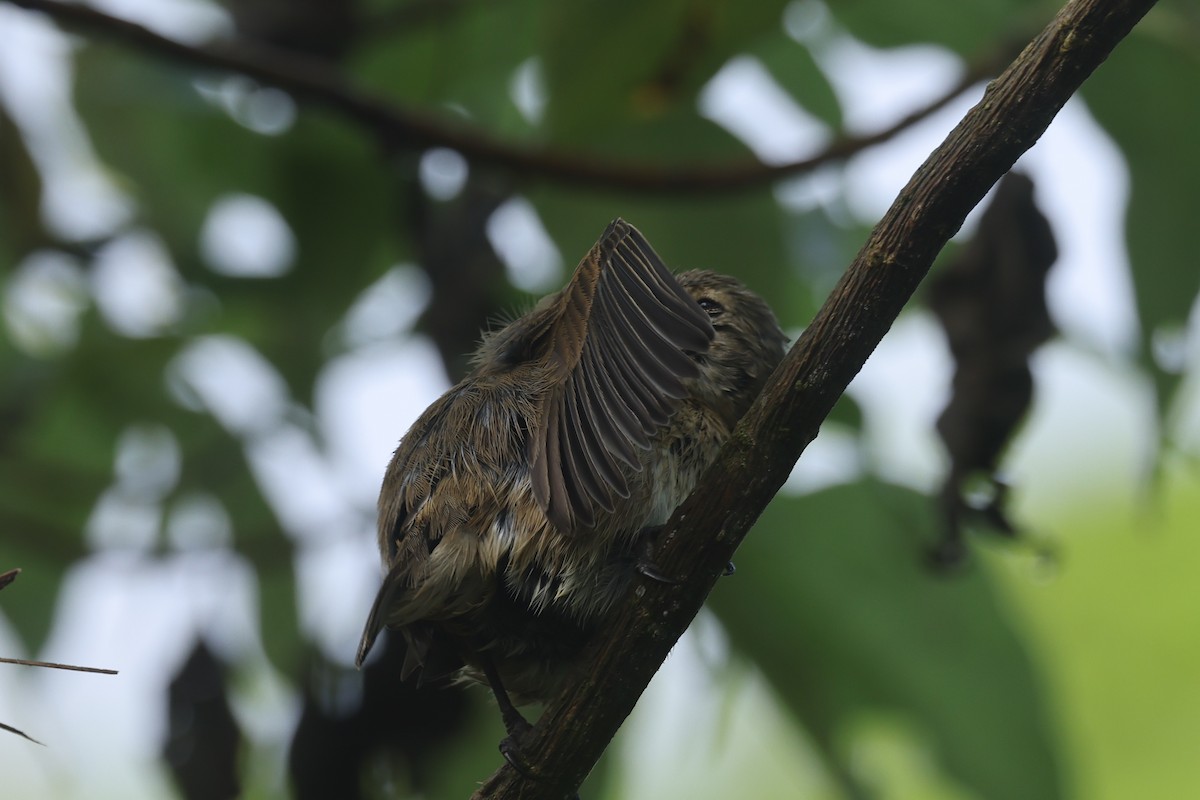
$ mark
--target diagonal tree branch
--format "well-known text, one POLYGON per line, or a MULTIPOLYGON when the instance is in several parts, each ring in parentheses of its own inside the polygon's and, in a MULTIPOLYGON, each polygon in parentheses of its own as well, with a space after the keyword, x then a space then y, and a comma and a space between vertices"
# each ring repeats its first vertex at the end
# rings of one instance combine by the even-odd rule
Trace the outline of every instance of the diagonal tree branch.
POLYGON ((408 109, 359 89, 322 62, 247 42, 192 45, 165 37, 135 23, 87 7, 50 0, 6 0, 17 6, 46 14, 66 28, 104 37, 191 67, 241 74, 286 91, 310 104, 326 107, 371 130, 391 147, 409 148, 444 147, 456 150, 474 164, 513 171, 521 175, 587 187, 667 194, 747 190, 813 171, 823 165, 842 161, 868 148, 888 140, 941 109, 1003 65, 1007 47, 969 66, 962 78, 942 96, 888 126, 869 134, 837 136, 820 154, 783 164, 767 165, 750 158, 723 163, 668 166, 653 162, 619 161, 546 147, 527 146, 498 139, 471 125, 408 109))
POLYGON ((987 191, 1039 137, 1068 98, 1154 4, 1154 0, 1072 0, 988 89, 981 100, 922 165, 881 220, 816 317, 791 350, 698 487, 667 524, 655 561, 666 575, 687 577, 675 587, 643 580, 624 600, 585 656, 586 673, 551 704, 521 746, 531 768, 529 778, 505 764, 476 792, 475 799, 562 798, 571 796, 585 778, 682 632, 686 629, 745 534, 785 480, 799 454, 816 437, 819 426, 911 296, 936 255, 987 191))

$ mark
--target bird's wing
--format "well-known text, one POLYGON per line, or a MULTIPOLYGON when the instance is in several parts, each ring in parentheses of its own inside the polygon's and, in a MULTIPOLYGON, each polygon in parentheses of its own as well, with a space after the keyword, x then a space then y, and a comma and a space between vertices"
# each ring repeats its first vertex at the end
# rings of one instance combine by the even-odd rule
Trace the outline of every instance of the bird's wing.
MULTIPOLYGON (((438 631, 434 625, 426 622, 416 622, 398 629, 405 642, 404 660, 400 672, 401 681, 415 673, 419 673, 419 685, 429 679, 447 675, 460 666, 461 662, 446 664, 455 660, 455 654, 438 643, 438 631)), ((388 624, 389 611, 397 601, 397 595, 405 591, 404 584, 403 565, 398 565, 390 570, 376 596, 362 634, 355 659, 356 667, 362 668, 379 635, 388 624)))
MULTIPOLYGON (((437 608, 445 598, 438 591, 452 592, 457 587, 427 578, 426 571, 433 553, 446 530, 431 519, 458 520, 456 501, 470 499, 443 484, 453 475, 454 442, 434 434, 443 428, 456 426, 455 414, 471 416, 472 408, 464 409, 457 387, 442 396, 428 408, 406 433, 386 472, 379 502, 379 546, 388 571, 374 601, 361 638, 356 660, 360 667, 383 627, 407 626, 423 618, 431 608, 437 608)), ((423 662, 428 645, 418 631, 404 634, 409 645, 404 677, 423 662)))
POLYGON ((397 574, 402 565, 398 564, 391 569, 377 593, 364 628, 356 655, 356 666, 361 668, 373 645, 386 623, 386 615, 394 594, 400 585, 397 574))
POLYGON ((641 469, 636 449, 648 449, 654 433, 665 424, 686 394, 683 381, 698 374, 698 366, 690 354, 706 352, 715 333, 705 313, 680 285, 638 230, 618 218, 580 263, 568 285, 561 291, 560 305, 549 332, 549 358, 558 378, 544 399, 539 428, 530 440, 532 492, 557 530, 568 533, 593 527, 598 509, 612 511, 615 497, 628 497, 629 489, 622 464, 634 470, 641 469))

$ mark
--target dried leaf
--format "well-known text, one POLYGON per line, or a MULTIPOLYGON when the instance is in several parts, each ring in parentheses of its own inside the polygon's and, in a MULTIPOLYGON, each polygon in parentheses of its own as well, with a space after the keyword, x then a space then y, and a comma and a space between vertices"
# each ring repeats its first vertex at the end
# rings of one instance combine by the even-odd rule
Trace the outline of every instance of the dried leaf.
POLYGON ((1002 507, 1007 487, 995 475, 999 458, 1031 403, 1034 382, 1028 361, 1032 353, 1055 333, 1045 301, 1045 276, 1057 258, 1057 247, 1048 222, 1035 205, 1033 180, 1012 172, 1003 179, 982 218, 976 236, 932 282, 928 303, 944 328, 956 366, 950 400, 936 424, 952 462, 941 495, 945 532, 933 556, 941 565, 958 563, 964 556, 962 526, 965 513, 977 514, 992 529, 1007 535, 1016 534, 1002 507), (978 474, 991 484, 991 495, 982 505, 974 506, 965 498, 966 483, 978 474))
POLYGON ((182 796, 188 800, 212 800, 237 797, 240 792, 238 753, 241 743, 241 732, 229 706, 224 668, 203 641, 197 641, 189 657, 172 680, 168 688, 169 730, 163 753, 182 796))

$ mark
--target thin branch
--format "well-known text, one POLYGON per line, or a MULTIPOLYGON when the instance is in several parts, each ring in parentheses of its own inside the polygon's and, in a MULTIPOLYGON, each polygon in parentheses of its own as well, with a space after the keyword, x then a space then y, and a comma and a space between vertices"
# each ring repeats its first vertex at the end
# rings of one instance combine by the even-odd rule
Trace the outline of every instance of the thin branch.
POLYGON ((532 731, 520 744, 529 766, 529 778, 505 764, 475 793, 475 799, 562 798, 570 796, 587 775, 676 641, 692 620, 740 541, 787 477, 798 456, 816 436, 819 426, 917 287, 940 250, 987 191, 1039 137, 1072 94, 1154 4, 1155 0, 1072 0, 989 88, 984 96, 918 170, 883 217, 814 320, 789 353, 698 487, 668 522, 655 562, 666 575, 687 577, 679 586, 643 581, 619 604, 604 630, 582 659, 588 670, 549 705, 532 731))
POLYGON ((444 147, 458 151, 473 164, 510 170, 521 175, 587 187, 668 194, 746 190, 813 171, 820 166, 844 160, 868 148, 888 140, 941 109, 1000 67, 999 55, 984 59, 970 66, 960 81, 941 97, 888 126, 870 134, 837 136, 817 155, 783 164, 770 166, 750 158, 721 163, 666 166, 658 162, 619 161, 547 147, 528 146, 498 139, 471 125, 415 111, 362 91, 324 64, 289 53, 244 43, 191 45, 159 35, 142 26, 81 5, 70 5, 54 0, 6 0, 14 5, 46 14, 67 28, 102 36, 187 66, 241 74, 284 90, 312 104, 326 107, 369 129, 390 146, 402 148, 444 147))
MULTIPOLYGON (((49 662, 0 657, 0 663, 47 668, 105 674, 119 674, 116 670, 80 666, 49 662)), ((0 572, 0 589, 4 588, 13 582, 20 574, 22 570, 19 567, 0 572)), ((21 732, 4 726, 0 726, 24 736, 21 732)))
POLYGON ((4 723, 0 723, 0 730, 3 730, 15 734, 24 738, 31 742, 44 746, 45 744, 30 736, 21 730, 4 723))
POLYGON ((73 665, 59 663, 0 657, 0 663, 73 671, 114 675, 119 674, 117 670, 73 665))
MULTIPOLYGON (((30 666, 98 673, 109 674, 118 674, 115 670, 69 665, 57 663, 26 660, 0 657, 0 663, 6 663, 30 666)), ((0 573, 0 589, 4 588, 13 582, 21 572, 21 568, 13 568, 0 573)), ((7 724, 0 722, 0 730, 6 731, 15 734, 39 745, 43 744, 23 731, 7 724)))

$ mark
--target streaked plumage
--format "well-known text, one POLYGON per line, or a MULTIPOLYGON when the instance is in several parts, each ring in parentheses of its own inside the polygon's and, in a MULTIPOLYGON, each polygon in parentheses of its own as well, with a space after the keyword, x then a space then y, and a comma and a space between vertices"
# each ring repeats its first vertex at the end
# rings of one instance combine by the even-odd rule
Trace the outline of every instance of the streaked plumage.
POLYGON ((428 408, 403 438, 386 473, 379 501, 379 547, 388 572, 366 625, 358 656, 360 665, 382 626, 398 629, 409 646, 402 678, 418 670, 438 674, 465 663, 464 677, 480 680, 489 664, 518 703, 553 694, 595 623, 626 589, 643 550, 645 529, 662 524, 686 496, 782 356, 785 339, 767 305, 733 278, 699 270, 672 276, 637 230, 617 219, 580 264, 568 285, 504 328, 486 336, 475 357, 473 372, 428 408))

